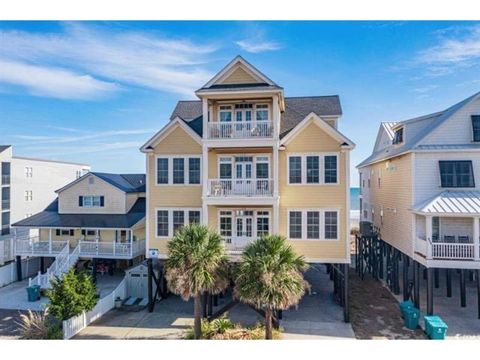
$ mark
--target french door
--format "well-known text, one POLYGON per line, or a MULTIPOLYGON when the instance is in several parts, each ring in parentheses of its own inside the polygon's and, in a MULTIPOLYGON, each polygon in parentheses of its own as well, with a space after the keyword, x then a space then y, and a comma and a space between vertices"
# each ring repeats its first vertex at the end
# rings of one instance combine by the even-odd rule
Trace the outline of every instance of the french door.
POLYGON ((252 214, 239 216, 235 217, 235 239, 234 237, 235 246, 242 248, 243 247, 253 240, 253 217, 253 212, 247 212, 252 214))
POLYGON ((251 193, 254 189, 254 181, 252 181, 253 173, 253 161, 252 160, 248 161, 244 161, 235 163, 235 173, 234 188, 234 192, 238 194, 247 195, 251 193))

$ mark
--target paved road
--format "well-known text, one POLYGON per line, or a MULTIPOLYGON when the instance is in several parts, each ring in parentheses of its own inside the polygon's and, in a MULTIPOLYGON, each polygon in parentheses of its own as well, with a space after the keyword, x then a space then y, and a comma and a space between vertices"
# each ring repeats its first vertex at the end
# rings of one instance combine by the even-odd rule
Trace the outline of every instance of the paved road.
MULTIPOLYGON (((156 304, 154 312, 149 314, 146 310, 135 312, 129 312, 122 310, 112 310, 78 334, 74 339, 179 339, 183 337, 185 330, 193 325, 193 302, 185 302, 175 295, 170 297, 156 304)), ((354 339, 354 335, 351 325, 343 323, 343 315, 342 308, 335 303, 332 296, 333 286, 325 272, 324 266, 310 269, 306 276, 312 287, 311 293, 304 296, 297 310, 293 309, 285 312, 281 324, 284 329, 283 338, 288 339, 354 339)), ((229 318, 235 323, 240 323, 244 325, 252 325, 263 320, 257 313, 245 305, 239 304, 229 312, 229 318)), ((220 299, 219 307, 226 303, 229 299, 220 299)))

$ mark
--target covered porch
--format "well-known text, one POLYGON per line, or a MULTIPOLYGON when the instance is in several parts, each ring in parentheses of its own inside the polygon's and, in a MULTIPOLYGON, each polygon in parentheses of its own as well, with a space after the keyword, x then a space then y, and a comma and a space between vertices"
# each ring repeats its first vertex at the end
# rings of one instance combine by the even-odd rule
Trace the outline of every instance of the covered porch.
POLYGON ((475 191, 445 191, 426 203, 414 209, 415 223, 415 252, 429 260, 447 260, 480 261, 480 193, 475 191))

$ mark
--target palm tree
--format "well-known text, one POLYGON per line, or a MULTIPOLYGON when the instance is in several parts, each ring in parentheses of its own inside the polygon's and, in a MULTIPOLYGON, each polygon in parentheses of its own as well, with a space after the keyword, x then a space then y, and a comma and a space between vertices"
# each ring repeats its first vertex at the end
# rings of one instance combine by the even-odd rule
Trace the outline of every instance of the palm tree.
POLYGON ((265 313, 265 339, 272 339, 272 315, 274 310, 285 310, 298 303, 310 285, 303 279, 303 273, 308 267, 302 256, 298 256, 286 242, 284 237, 277 235, 267 235, 250 244, 245 248, 237 273, 234 292, 236 298, 258 309, 263 309, 265 313))
POLYGON ((192 224, 184 227, 177 231, 172 239, 168 244, 168 258, 165 263, 166 279, 170 290, 181 297, 186 301, 194 297, 194 331, 196 340, 201 338, 202 298, 203 293, 217 294, 224 290, 228 285, 227 266, 227 258, 225 252, 225 248, 221 237, 218 233, 211 231, 208 227, 196 224, 192 224))

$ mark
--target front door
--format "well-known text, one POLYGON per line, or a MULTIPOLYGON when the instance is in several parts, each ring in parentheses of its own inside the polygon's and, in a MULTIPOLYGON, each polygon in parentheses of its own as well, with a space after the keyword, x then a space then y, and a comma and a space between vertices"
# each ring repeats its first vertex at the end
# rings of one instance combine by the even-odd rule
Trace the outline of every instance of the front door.
POLYGON ((235 231, 236 229, 236 235, 234 239, 234 243, 235 247, 240 248, 244 247, 253 240, 253 213, 249 211, 243 215, 237 216, 235 220, 236 224, 235 231))

